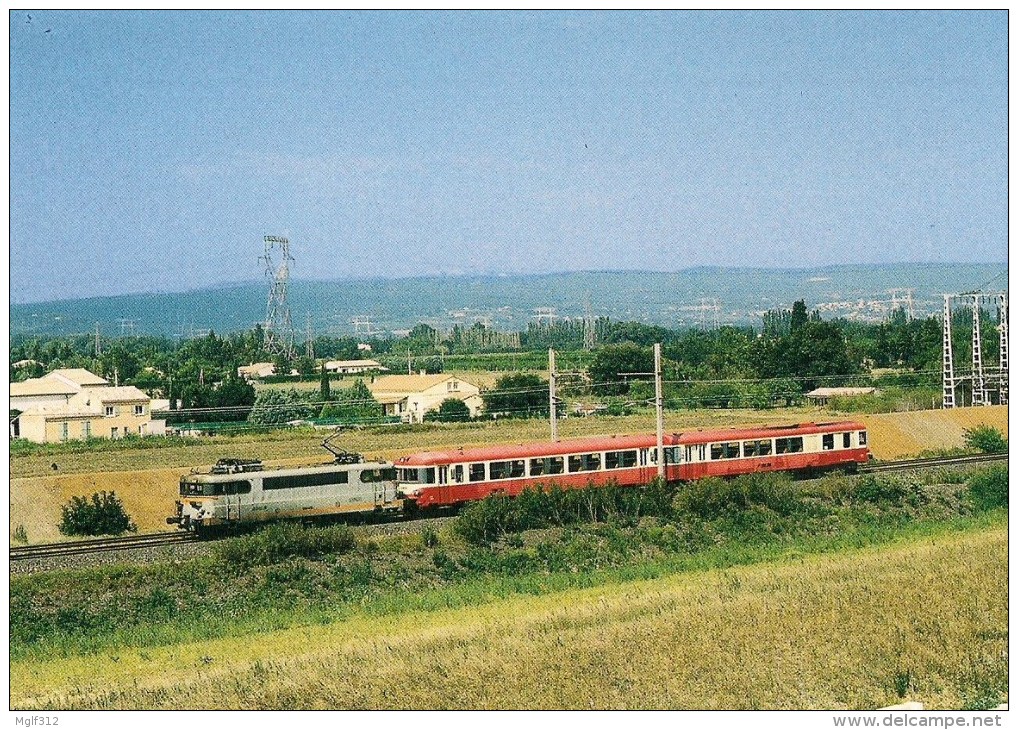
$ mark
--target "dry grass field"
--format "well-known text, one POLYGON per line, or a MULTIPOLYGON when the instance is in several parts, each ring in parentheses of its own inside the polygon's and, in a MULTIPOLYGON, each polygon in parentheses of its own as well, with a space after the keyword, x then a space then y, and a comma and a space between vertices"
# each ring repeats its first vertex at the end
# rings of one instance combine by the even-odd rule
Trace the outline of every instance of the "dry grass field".
POLYGON ((13 662, 10 675, 12 708, 242 708, 246 709, 361 708, 802 708, 867 709, 915 698, 930 708, 960 708, 1001 690, 1007 664, 1007 530, 1002 525, 971 532, 949 533, 884 546, 717 571, 502 600, 473 607, 402 616, 360 617, 338 623, 225 639, 43 661, 13 662))
MULTIPOLYGON (((23 525, 30 543, 59 540, 60 507, 74 495, 88 495, 98 490, 116 491, 141 532, 166 531, 165 517, 171 512, 179 477, 194 467, 207 465, 224 456, 262 458, 271 465, 327 462, 329 455, 319 446, 325 434, 303 431, 221 438, 188 446, 45 456, 25 456, 12 458, 10 492, 10 532, 23 525), (53 471, 50 464, 58 463, 58 473, 53 471)), ((868 424, 871 447, 877 459, 897 459, 931 449, 962 446, 964 429, 985 422, 1007 434, 1007 406, 851 416, 868 424)), ((338 439, 342 447, 365 454, 369 458, 391 458, 413 450, 541 440, 547 437, 548 423, 538 420, 446 425, 429 430, 389 433, 351 432, 338 439)), ((666 417, 667 431, 760 423, 778 423, 846 417, 813 408, 777 411, 705 411, 670 413, 666 417)), ((594 434, 633 433, 654 429, 652 419, 641 415, 615 418, 566 419, 559 425, 562 438, 594 434)))

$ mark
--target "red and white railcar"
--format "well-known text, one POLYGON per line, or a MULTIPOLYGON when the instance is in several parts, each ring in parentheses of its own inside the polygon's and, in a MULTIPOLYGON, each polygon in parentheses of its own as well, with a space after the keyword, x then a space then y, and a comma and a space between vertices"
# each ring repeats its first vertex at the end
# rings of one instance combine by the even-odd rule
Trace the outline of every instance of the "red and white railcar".
MULTIPOLYGON (((460 505, 498 492, 513 496, 534 485, 574 488, 615 483, 621 486, 644 486, 657 476, 656 436, 652 434, 600 437, 562 441, 426 452, 404 456, 394 462, 400 491, 420 508, 460 505)), ((820 471, 834 469, 851 469, 869 459, 866 426, 857 422, 833 422, 686 432, 664 436, 665 469, 668 482, 685 481, 712 476, 731 476, 764 471, 820 471)))

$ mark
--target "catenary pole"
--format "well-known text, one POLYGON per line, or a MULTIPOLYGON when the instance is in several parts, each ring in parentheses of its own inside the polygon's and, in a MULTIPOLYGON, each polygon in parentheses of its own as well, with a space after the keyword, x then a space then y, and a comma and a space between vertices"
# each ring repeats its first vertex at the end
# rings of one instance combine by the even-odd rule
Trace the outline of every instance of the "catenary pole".
POLYGON ((550 377, 549 378, 549 406, 550 416, 551 438, 552 442, 558 442, 557 424, 556 391, 556 376, 555 353, 554 349, 550 348, 548 353, 550 377))

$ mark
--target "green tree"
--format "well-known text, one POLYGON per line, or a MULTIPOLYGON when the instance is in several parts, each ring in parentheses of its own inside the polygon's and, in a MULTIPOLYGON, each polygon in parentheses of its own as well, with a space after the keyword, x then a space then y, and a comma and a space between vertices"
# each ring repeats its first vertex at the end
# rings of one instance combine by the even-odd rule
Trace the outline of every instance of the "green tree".
POLYGON ((629 373, 652 373, 654 368, 652 351, 631 343, 611 345, 600 348, 595 354, 588 369, 588 373, 594 383, 595 391, 604 395, 626 395, 629 391, 629 380, 633 378, 648 377, 625 375, 629 373))
POLYGON ((92 494, 90 498, 75 496, 61 508, 61 521, 58 528, 63 535, 116 535, 137 530, 136 526, 130 519, 120 499, 112 492, 101 491, 92 494))
POLYGON ((460 422, 470 420, 470 413, 469 408, 465 402, 459 399, 453 398, 446 398, 440 405, 438 409, 430 411, 425 414, 425 420, 429 421, 448 422, 460 422))
POLYGON ((291 421, 311 418, 315 412, 309 404, 305 396, 297 390, 291 389, 284 390, 278 389, 271 389, 258 392, 254 405, 247 420, 252 423, 267 425, 277 425, 287 423, 291 421))
POLYGON ((493 390, 481 393, 487 414, 505 414, 515 417, 547 416, 549 407, 548 388, 548 381, 532 374, 514 373, 498 377, 493 390))
POLYGON ((351 387, 338 391, 333 400, 323 406, 321 413, 321 418, 340 419, 346 423, 365 423, 378 422, 382 416, 382 407, 362 380, 357 380, 351 387))
POLYGON ((997 428, 984 424, 980 424, 964 431, 965 444, 984 453, 1008 453, 1008 441, 997 428))
POLYGON ((328 402, 331 398, 331 386, 329 376, 324 362, 321 367, 320 397, 323 402, 328 402))

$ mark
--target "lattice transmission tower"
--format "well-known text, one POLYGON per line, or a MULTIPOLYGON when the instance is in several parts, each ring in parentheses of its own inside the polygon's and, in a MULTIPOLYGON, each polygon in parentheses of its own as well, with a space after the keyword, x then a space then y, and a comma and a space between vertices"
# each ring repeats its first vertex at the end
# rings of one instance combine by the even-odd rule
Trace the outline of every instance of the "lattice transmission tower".
POLYGON ((294 333, 290 308, 287 298, 290 265, 294 260, 290 254, 288 238, 279 236, 264 236, 264 254, 258 259, 265 262, 265 275, 269 282, 269 289, 264 328, 264 347, 267 352, 290 359, 294 358, 294 333), (272 253, 278 247, 281 260, 279 266, 275 268, 272 253))
POLYGON ((954 374, 953 357, 950 294, 944 294, 943 328, 943 364, 942 368, 943 382, 943 409, 955 408, 955 396, 956 382, 954 374))
POLYGON ((986 380, 983 368, 981 337, 981 320, 980 315, 981 295, 977 293, 972 295, 972 315, 973 319, 972 334, 972 406, 979 406, 989 405, 989 401, 986 386, 986 380))

